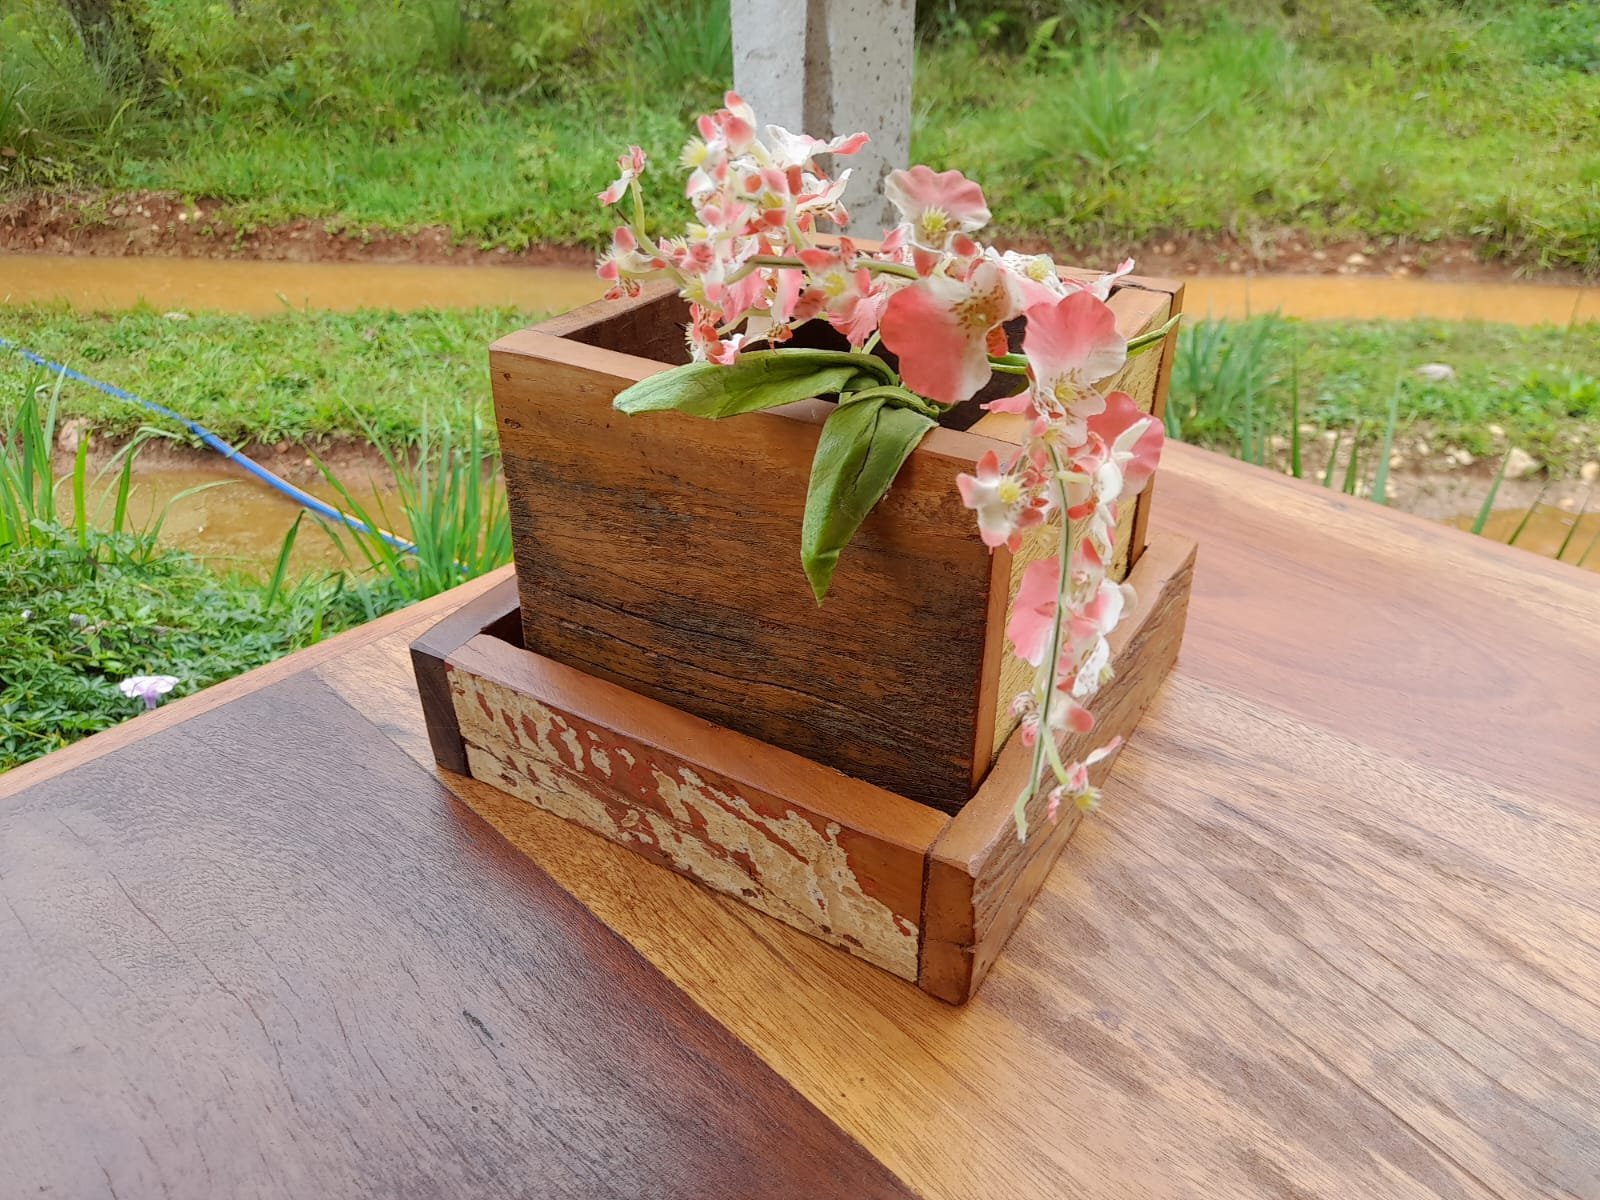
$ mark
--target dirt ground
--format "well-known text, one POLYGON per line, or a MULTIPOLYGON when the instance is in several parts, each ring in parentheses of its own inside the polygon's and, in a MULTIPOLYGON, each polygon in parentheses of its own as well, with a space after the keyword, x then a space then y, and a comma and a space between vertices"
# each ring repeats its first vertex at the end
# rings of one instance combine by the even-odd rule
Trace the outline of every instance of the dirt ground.
MULTIPOLYGON (((225 214, 224 202, 210 198, 190 202, 174 194, 150 192, 112 195, 85 191, 27 193, 0 205, 0 252, 96 255, 156 254, 190 257, 227 257, 290 262, 397 262, 427 264, 590 265, 594 249, 568 246, 535 246, 519 252, 458 244, 444 226, 431 226, 408 234, 344 229, 325 221, 304 219, 267 227, 238 227, 225 214)), ((1518 278, 1556 285, 1586 282, 1575 273, 1551 271, 1532 273, 1505 263, 1481 260, 1471 242, 1464 239, 1424 243, 1403 240, 1318 242, 1299 230, 1267 230, 1247 236, 1161 237, 1140 245, 1113 247, 1033 243, 1026 239, 1001 239, 1019 249, 1050 250, 1061 262, 1097 264, 1128 253, 1138 261, 1141 273, 1152 275, 1270 272, 1315 275, 1374 275, 1459 280, 1510 281, 1518 278)))

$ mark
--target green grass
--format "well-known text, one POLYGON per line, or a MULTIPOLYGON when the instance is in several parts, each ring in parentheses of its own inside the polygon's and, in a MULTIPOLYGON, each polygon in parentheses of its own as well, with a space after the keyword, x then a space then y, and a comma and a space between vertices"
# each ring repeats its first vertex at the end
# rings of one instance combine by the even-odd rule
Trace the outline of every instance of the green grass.
MULTIPOLYGON (((147 309, 111 314, 76 314, 56 305, 0 309, 0 333, 48 358, 176 410, 230 441, 303 441, 326 437, 359 437, 391 449, 409 448, 421 437, 425 410, 448 426, 488 412, 487 345, 497 337, 529 323, 531 315, 504 308, 410 313, 366 312, 348 314, 290 311, 268 318, 203 313, 179 322, 147 309)), ((103 434, 128 435, 147 425, 178 429, 138 407, 69 381, 63 392, 63 414, 84 417, 103 434)), ((0 386, 18 386, 34 369, 18 356, 0 351, 0 386)))
POLYGON ((0 772, 134 715, 140 706, 118 691, 120 681, 136 674, 167 674, 180 680, 174 696, 209 685, 400 606, 408 597, 391 579, 378 577, 356 584, 339 575, 287 583, 280 570, 266 583, 235 575, 216 575, 189 555, 159 545, 159 519, 148 528, 134 528, 126 517, 133 447, 112 465, 114 503, 110 517, 96 512, 84 453, 62 475, 53 461, 51 439, 62 389, 39 374, 20 383, 0 380, 0 772))
MULTIPOLYGON (((939 165, 958 165, 986 184, 992 210, 1017 229, 1061 240, 1109 244, 1175 232, 1225 235, 1289 225, 1330 237, 1478 238, 1486 253, 1600 271, 1600 75, 1551 57, 1527 29, 1552 6, 1524 4, 1474 20, 1425 4, 1423 17, 1393 16, 1371 36, 1296 40, 1279 29, 1214 20, 1198 32, 1159 30, 1117 40, 1109 49, 1070 47, 1050 51, 1030 70, 1002 72, 996 56, 970 44, 924 55, 915 151, 939 165)), ((1600 7, 1574 8, 1573 21, 1600 35, 1600 7)))
POLYGON ((1592 323, 1565 329, 1438 321, 1303 322, 1263 317, 1241 322, 1198 322, 1184 328, 1170 384, 1168 424, 1170 434, 1255 461, 1267 461, 1265 438, 1313 437, 1325 430, 1338 431, 1345 440, 1358 425, 1365 430, 1362 452, 1374 466, 1394 406, 1393 442, 1402 448, 1426 438, 1438 454, 1455 447, 1479 458, 1496 455, 1517 444, 1561 476, 1600 455, 1600 327, 1592 323), (1414 375, 1414 367, 1437 361, 1456 370, 1453 380, 1432 384, 1414 375))
MULTIPOLYGON (((1275 3, 1087 3, 1070 8, 1025 1, 930 6, 918 62, 913 155, 941 167, 958 166, 984 184, 1003 233, 1109 246, 1168 233, 1239 234, 1292 226, 1326 237, 1475 238, 1486 254, 1600 272, 1600 5, 1521 0, 1384 4, 1329 0, 1286 18, 1275 3)), ((694 110, 712 103, 729 73, 724 4, 709 0, 643 4, 640 0, 510 0, 500 7, 435 3, 391 8, 283 0, 231 7, 186 0, 149 2, 153 86, 86 70, 54 3, 0 0, 0 143, 21 153, 0 163, 14 184, 82 183, 223 197, 246 225, 311 215, 353 228, 448 225, 462 240, 486 244, 595 243, 606 230, 593 198, 620 147, 635 140, 670 162, 694 110)))
POLYGON ((417 545, 416 555, 398 555, 373 538, 342 534, 352 553, 351 571, 291 579, 287 559, 302 522, 291 527, 267 578, 215 571, 188 554, 161 544, 161 515, 138 528, 128 518, 137 436, 96 475, 89 471, 87 437, 65 471, 54 455, 55 435, 77 385, 34 368, 0 371, 0 772, 137 714, 139 703, 122 696, 116 685, 134 674, 172 675, 179 680, 174 697, 197 690, 449 587, 511 560, 510 533, 496 462, 476 421, 461 431, 435 421, 412 422, 417 464, 390 455, 400 512, 369 514, 342 485, 345 507, 369 523, 405 523, 417 545))
MULTIPOLYGON (((1173 436, 1264 462, 1271 439, 1338 429, 1345 440, 1359 423, 1366 429, 1363 454, 1374 466, 1392 397, 1396 407, 1395 442, 1401 449, 1426 436, 1440 453, 1450 446, 1484 458, 1519 444, 1561 476, 1600 454, 1600 327, 1592 323, 1566 329, 1442 321, 1300 322, 1270 316, 1235 322, 1186 323, 1171 381, 1168 421, 1173 436), (1441 361, 1456 369, 1454 380, 1429 384, 1412 373, 1416 366, 1441 361)), ((46 356, 181 411, 230 439, 301 440, 330 437, 369 440, 393 452, 428 442, 427 427, 460 429, 455 455, 469 456, 470 419, 490 412, 485 347, 495 337, 531 319, 507 308, 402 314, 291 312, 268 318, 204 314, 179 323, 149 311, 79 315, 54 306, 6 310, 0 332, 46 356)), ((60 393, 62 418, 82 416, 103 433, 126 436, 160 420, 78 383, 67 382, 60 393)), ((17 355, 0 354, 0 387, 19 388, 37 372, 17 355)), ((428 461, 453 461, 434 440, 428 461)))

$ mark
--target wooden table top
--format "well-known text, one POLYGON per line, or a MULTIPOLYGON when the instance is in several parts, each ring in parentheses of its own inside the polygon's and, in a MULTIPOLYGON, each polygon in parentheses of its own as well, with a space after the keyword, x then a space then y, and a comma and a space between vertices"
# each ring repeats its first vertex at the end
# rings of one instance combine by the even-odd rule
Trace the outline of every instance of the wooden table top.
POLYGON ((405 653, 411 639, 485 580, 148 715, 0 779, 0 1196, 172 1197, 369 1195, 747 1197, 1600 1197, 1600 578, 1187 448, 1169 449, 1155 522, 1201 543, 1183 658, 1114 772, 1101 812, 1086 822, 976 1000, 960 1010, 490 789, 434 771, 405 653))

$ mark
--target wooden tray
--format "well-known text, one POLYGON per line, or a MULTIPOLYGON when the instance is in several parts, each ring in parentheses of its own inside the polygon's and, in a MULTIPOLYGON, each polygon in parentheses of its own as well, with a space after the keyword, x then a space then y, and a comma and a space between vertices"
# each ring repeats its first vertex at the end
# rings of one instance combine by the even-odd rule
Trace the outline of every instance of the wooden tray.
MULTIPOLYGON (((1069 808, 1054 827, 1045 822, 1043 788, 1028 803, 1033 834, 1021 844, 1013 827, 1012 804, 1027 779, 1032 753, 1014 733, 980 786, 955 816, 526 650, 516 580, 510 580, 436 624, 411 650, 433 751, 440 766, 488 783, 908 980, 940 999, 961 1004, 973 994, 1076 827, 1079 813, 1069 808)), ((1193 542, 1157 535, 1129 575, 1139 602, 1112 636, 1116 677, 1094 701, 1100 724, 1088 738, 1073 735, 1061 743, 1069 761, 1115 736, 1128 736, 1176 659, 1185 621, 1194 557, 1193 542)), ((1096 783, 1110 770, 1114 757, 1095 767, 1096 783)))

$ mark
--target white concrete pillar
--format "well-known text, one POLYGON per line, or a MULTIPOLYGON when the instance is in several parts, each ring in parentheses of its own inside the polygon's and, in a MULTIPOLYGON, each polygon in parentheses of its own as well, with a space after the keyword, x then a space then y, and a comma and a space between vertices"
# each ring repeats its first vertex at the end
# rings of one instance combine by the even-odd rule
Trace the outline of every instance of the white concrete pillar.
POLYGON ((754 108, 760 120, 826 138, 865 129, 873 139, 860 153, 835 165, 849 165, 854 173, 845 199, 853 217, 851 229, 866 237, 876 235, 894 219, 881 197, 883 177, 891 170, 908 165, 913 67, 914 0, 731 0, 735 65, 735 88, 754 108))

